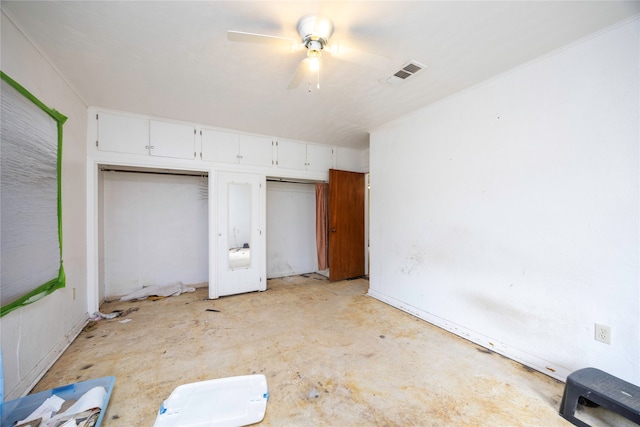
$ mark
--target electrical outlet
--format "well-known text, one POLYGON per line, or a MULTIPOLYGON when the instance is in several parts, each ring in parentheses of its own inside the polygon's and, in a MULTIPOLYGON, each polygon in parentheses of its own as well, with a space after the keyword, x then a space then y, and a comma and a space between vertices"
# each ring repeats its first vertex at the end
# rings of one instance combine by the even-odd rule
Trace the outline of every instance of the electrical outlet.
POLYGON ((595 327, 595 340, 606 344, 610 344, 611 342, 611 330, 609 326, 598 324, 596 322, 595 327))

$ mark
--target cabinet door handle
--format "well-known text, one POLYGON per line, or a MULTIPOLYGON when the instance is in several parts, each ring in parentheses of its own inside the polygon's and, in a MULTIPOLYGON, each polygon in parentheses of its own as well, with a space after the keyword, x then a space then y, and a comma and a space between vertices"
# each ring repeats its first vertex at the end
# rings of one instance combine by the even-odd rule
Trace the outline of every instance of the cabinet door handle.
POLYGON ((334 233, 336 232, 336 228, 331 228, 330 231, 334 233))

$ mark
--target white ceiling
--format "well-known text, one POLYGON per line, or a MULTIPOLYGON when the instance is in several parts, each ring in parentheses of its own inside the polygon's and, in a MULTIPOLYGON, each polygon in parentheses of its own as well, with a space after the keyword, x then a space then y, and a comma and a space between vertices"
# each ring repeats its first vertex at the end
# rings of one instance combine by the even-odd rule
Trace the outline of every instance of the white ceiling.
POLYGON ((367 147, 370 130, 453 93, 561 47, 640 12, 639 1, 317 1, 168 1, 1 1, 2 9, 43 52, 83 99, 90 105, 280 137, 357 148, 367 147), (286 89, 304 52, 293 52, 283 47, 228 41, 226 33, 228 29, 297 38, 296 23, 301 16, 317 12, 331 18, 336 26, 332 42, 390 57, 389 63, 380 67, 365 67, 324 55, 320 77, 321 89, 308 91, 307 79, 295 91, 286 89), (400 85, 391 87, 379 82, 401 68, 410 59, 429 66, 400 85))

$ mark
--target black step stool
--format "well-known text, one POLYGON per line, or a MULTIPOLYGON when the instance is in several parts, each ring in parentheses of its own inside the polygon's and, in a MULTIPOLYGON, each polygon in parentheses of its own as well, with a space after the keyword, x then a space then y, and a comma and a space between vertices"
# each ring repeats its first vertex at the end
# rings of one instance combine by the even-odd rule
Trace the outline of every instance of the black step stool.
POLYGON ((576 426, 585 427, 591 427, 574 416, 580 397, 584 398, 618 414, 640 425, 640 387, 627 382, 595 368, 584 368, 571 373, 567 378, 559 412, 561 416, 576 426))

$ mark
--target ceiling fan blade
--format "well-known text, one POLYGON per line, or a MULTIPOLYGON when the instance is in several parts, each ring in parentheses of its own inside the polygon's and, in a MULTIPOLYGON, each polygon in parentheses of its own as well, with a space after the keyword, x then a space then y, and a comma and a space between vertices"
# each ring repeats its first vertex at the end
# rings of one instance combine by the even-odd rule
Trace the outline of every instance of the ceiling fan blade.
POLYGON ((298 87, 303 79, 307 73, 308 69, 308 58, 305 58, 299 63, 295 73, 290 82, 287 89, 294 89, 298 87))
POLYGON ((392 58, 385 56, 352 48, 339 44, 333 44, 325 48, 331 55, 337 59, 372 68, 381 69, 387 66, 390 62, 392 58))
POLYGON ((286 46, 291 46, 297 44, 296 40, 290 38, 275 36, 260 34, 244 32, 232 30, 228 30, 227 35, 230 41, 246 42, 257 43, 286 46))

